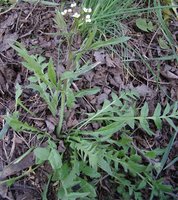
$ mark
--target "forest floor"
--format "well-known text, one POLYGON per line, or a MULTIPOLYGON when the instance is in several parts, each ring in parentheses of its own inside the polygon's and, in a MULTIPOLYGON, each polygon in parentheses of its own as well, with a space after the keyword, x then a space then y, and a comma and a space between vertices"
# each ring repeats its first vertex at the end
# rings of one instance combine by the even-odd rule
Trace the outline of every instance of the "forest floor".
MULTIPOLYGON (((39 93, 26 87, 29 83, 29 76, 34 74, 22 64, 23 59, 12 46, 17 41, 23 44, 30 54, 43 56, 48 62, 51 57, 54 62, 56 76, 60 77, 66 70, 67 65, 66 44, 62 40, 55 22, 56 9, 61 6, 53 5, 46 5, 37 1, 33 3, 23 2, 13 4, 0 4, 0 130, 0 182, 0 199, 111 199, 177 199, 178 175, 177 156, 178 149, 177 130, 177 108, 174 107, 175 118, 169 123, 161 118, 161 129, 157 128, 153 121, 149 121, 151 132, 137 122, 132 129, 131 123, 113 132, 111 137, 98 143, 108 149, 108 155, 112 147, 121 152, 117 157, 125 162, 131 163, 130 158, 142 165, 130 167, 140 168, 152 165, 152 169, 145 176, 144 171, 130 173, 131 169, 122 165, 117 172, 114 163, 109 163, 110 167, 100 167, 93 177, 86 178, 81 171, 80 177, 91 184, 96 192, 96 196, 89 196, 84 190, 79 194, 76 184, 66 189, 68 197, 61 197, 62 193, 58 192, 59 182, 48 178, 54 168, 47 162, 38 164, 32 150, 37 147, 46 147, 47 139, 41 138, 41 134, 35 134, 27 128, 15 128, 18 121, 11 125, 6 118, 16 111, 20 114, 20 119, 23 123, 27 123, 41 131, 48 133, 57 146, 57 150, 63 157, 65 163, 70 154, 72 159, 77 153, 78 148, 74 154, 70 153, 72 150, 71 139, 65 139, 76 127, 85 132, 89 131, 88 137, 92 137, 91 133, 109 126, 115 114, 101 115, 100 120, 98 113, 95 121, 89 120, 89 124, 82 123, 90 116, 86 113, 96 113, 104 108, 103 105, 106 100, 111 100, 113 93, 119 96, 122 91, 134 91, 140 95, 138 99, 133 101, 131 105, 137 114, 142 110, 147 112, 143 107, 147 101, 149 116, 153 115, 158 103, 164 110, 167 105, 173 106, 178 101, 178 48, 177 44, 178 34, 178 16, 171 8, 167 9, 169 14, 165 14, 161 8, 163 22, 158 16, 156 10, 147 10, 122 19, 119 23, 122 34, 130 38, 126 44, 118 44, 91 50, 85 53, 79 63, 99 63, 96 67, 79 76, 76 80, 73 80, 69 91, 77 93, 75 101, 65 108, 61 133, 65 134, 58 140, 56 129, 60 116, 52 114, 47 104, 39 93), (26 109, 17 103, 17 91, 16 86, 18 82, 23 90, 20 99, 26 109), (116 143, 108 141, 125 141, 127 146, 128 139, 132 139, 127 150, 122 145, 118 148, 116 143), (122 175, 123 182, 111 175, 110 170, 122 175), (148 23, 143 25, 138 19, 148 19, 153 25, 148 23), (78 93, 88 89, 90 94, 84 95, 78 93), (158 187, 160 179, 163 186, 158 187), (127 159, 121 153, 127 154, 127 159), (145 177, 141 182, 139 177, 145 177), (101 118, 107 118, 101 122, 101 118), (20 161, 15 160, 20 157, 20 161), (97 177, 99 172, 101 177, 97 177), (144 182, 145 178, 149 181, 144 182)), ((82 46, 84 39, 81 33, 73 39, 72 49, 78 49, 82 46)), ((146 1, 134 1, 133 5, 141 9, 148 8, 146 1)), ((114 36, 109 31, 104 35, 108 38, 114 36)), ((79 146, 78 160, 82 159, 82 154, 79 146)), ((60 5, 60 1, 56 0, 56 4, 60 5)), ((95 141, 99 141, 100 135, 95 141)), ((56 108, 60 110, 59 104, 56 108)), ((113 26, 111 32, 115 30, 113 26)), ((160 116, 164 111, 160 111, 160 116)), ((71 173, 71 182, 73 175, 71 173)))

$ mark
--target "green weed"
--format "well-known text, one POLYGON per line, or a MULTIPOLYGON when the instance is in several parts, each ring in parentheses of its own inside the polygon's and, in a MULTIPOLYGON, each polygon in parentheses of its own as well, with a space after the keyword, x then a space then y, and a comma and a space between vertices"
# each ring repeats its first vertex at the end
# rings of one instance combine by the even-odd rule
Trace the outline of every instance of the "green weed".
MULTIPOLYGON (((121 35, 114 38, 102 37, 107 35, 102 29, 105 25, 109 16, 116 16, 112 21, 118 20, 118 11, 116 5, 123 9, 133 4, 133 1, 105 1, 99 0, 98 2, 86 0, 83 5, 88 8, 92 7, 91 22, 83 21, 83 17, 74 17, 72 24, 68 25, 65 19, 65 11, 61 12, 57 11, 55 20, 64 42, 66 42, 66 54, 67 59, 66 64, 66 71, 58 78, 52 59, 47 60, 41 56, 35 55, 30 55, 20 42, 12 46, 24 60, 22 63, 25 68, 29 70, 32 74, 29 78, 29 85, 25 87, 38 93, 47 105, 49 110, 56 119, 59 118, 55 133, 58 139, 53 139, 51 135, 38 129, 27 123, 21 121, 18 106, 22 107, 28 114, 33 114, 23 104, 21 97, 23 90, 20 85, 16 85, 16 99, 15 112, 6 116, 6 123, 14 130, 18 132, 24 132, 38 134, 41 141, 41 136, 46 139, 46 146, 40 146, 34 147, 34 153, 37 167, 47 162, 52 169, 42 195, 43 200, 48 199, 48 189, 51 182, 55 188, 57 199, 67 200, 84 199, 97 199, 97 187, 101 179, 107 174, 110 183, 115 186, 113 190, 123 199, 135 199, 140 200, 144 199, 142 192, 148 192, 151 200, 155 197, 161 199, 169 199, 168 194, 173 191, 172 187, 164 184, 164 181, 160 177, 161 171, 168 167, 171 163, 165 166, 170 150, 177 134, 177 130, 174 120, 178 119, 177 101, 173 105, 167 104, 164 108, 158 103, 154 111, 153 115, 149 115, 149 108, 147 102, 138 108, 136 103, 140 96, 135 91, 123 91, 118 95, 113 92, 110 97, 110 100, 105 100, 101 109, 93 113, 87 113, 87 118, 80 122, 77 126, 72 128, 64 133, 63 126, 65 115, 65 108, 71 109, 78 98, 99 92, 100 88, 94 88, 83 90, 75 93, 72 88, 72 83, 82 75, 97 67, 100 63, 81 62, 83 55, 88 52, 103 47, 119 44, 126 44, 130 37, 121 35), (155 129, 162 130, 163 123, 167 122, 175 131, 175 135, 173 135, 167 148, 162 150, 158 149, 150 151, 139 150, 134 144, 132 133, 137 128, 141 129, 147 133, 150 137, 155 135, 155 129), (77 34, 85 33, 86 30, 87 35, 79 49, 72 49, 77 34), (102 125, 99 129, 92 131, 85 129, 88 125, 94 122, 98 122, 102 125), (58 147, 61 140, 67 150, 59 151, 58 147), (92 32, 81 28, 87 26, 93 27, 92 32), (154 160, 163 154, 163 157, 159 163, 154 160), (96 40, 98 32, 104 34, 96 40), (119 134, 118 140, 114 138, 116 134, 119 134), (148 163, 144 164, 143 159, 147 159, 148 163)), ((13 184, 19 177, 4 180, 3 183, 13 184)), ((0 135, 4 135, 5 129, 0 135)), ((85 17, 85 13, 81 14, 85 17)), ((173 160, 172 163, 177 162, 173 160)), ((110 23, 108 29, 112 23, 110 23)))

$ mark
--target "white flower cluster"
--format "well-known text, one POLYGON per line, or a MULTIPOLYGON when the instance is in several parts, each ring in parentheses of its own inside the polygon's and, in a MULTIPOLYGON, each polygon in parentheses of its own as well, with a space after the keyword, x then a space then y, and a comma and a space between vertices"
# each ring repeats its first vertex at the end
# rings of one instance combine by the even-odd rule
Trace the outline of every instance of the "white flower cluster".
POLYGON ((77 18, 81 17, 80 16, 80 14, 76 12, 72 15, 72 17, 77 18))
POLYGON ((75 3, 76 2, 72 3, 70 7, 72 8, 76 7, 77 4, 75 3))
MULTIPOLYGON (((77 6, 77 4, 75 2, 71 4, 70 7, 72 8, 66 9, 62 12, 61 11, 61 15, 63 15, 63 16, 67 14, 68 13, 72 13, 73 10, 71 10, 77 6)), ((74 13, 75 16, 74 17, 78 15, 77 14, 75 15, 74 13)), ((77 17, 77 18, 78 18, 79 17, 77 17)))
MULTIPOLYGON (((77 5, 74 1, 70 6, 70 8, 69 9, 65 9, 65 10, 61 12, 61 15, 65 16, 65 15, 69 13, 69 14, 72 13, 72 17, 77 18, 78 18, 82 15, 81 14, 77 12, 76 13, 74 9, 77 5)), ((90 23, 91 22, 91 18, 90 14, 87 14, 85 17, 85 21, 86 23, 90 23)), ((90 8, 86 8, 84 7, 83 9, 84 13, 91 13, 92 11, 92 9, 90 8)))
POLYGON ((90 23, 91 21, 90 15, 86 15, 85 20, 87 23, 90 23))
POLYGON ((62 13, 61 11, 61 15, 63 15, 63 16, 67 14, 68 10, 66 8, 62 13))
POLYGON ((85 8, 84 6, 83 11, 86 13, 91 13, 92 11, 92 9, 90 8, 85 8))

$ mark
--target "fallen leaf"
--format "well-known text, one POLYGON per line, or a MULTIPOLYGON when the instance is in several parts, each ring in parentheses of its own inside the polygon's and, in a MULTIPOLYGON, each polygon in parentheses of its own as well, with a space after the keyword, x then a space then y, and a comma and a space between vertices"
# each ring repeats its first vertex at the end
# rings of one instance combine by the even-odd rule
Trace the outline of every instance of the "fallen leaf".
POLYGON ((16 12, 15 14, 9 15, 10 16, 6 19, 1 22, 3 23, 0 23, 0 43, 2 40, 2 36, 8 27, 9 26, 13 25, 18 15, 16 12))
POLYGON ((104 101, 104 100, 108 99, 108 95, 104 93, 102 94, 101 94, 97 97, 97 101, 99 105, 103 103, 104 101))
POLYGON ((50 133, 53 133, 55 129, 56 124, 57 126, 57 121, 52 115, 48 115, 50 116, 47 116, 47 118, 45 122, 47 127, 47 131, 50 133))
POLYGON ((75 113, 76 115, 75 110, 72 110, 70 113, 70 114, 67 120, 67 127, 70 128, 76 125, 77 123, 78 125, 78 119, 77 121, 76 117, 75 113))
POLYGON ((9 49, 11 44, 15 44, 14 43, 18 38, 18 34, 16 33, 12 33, 14 34, 8 34, 3 37, 3 40, 0 44, 0 52, 1 52, 5 51, 9 49))
POLYGON ((115 61, 111 59, 111 58, 107 53, 106 56, 106 65, 109 67, 116 67, 115 62, 115 61))
POLYGON ((162 70, 160 70, 161 75, 165 77, 165 78, 172 79, 177 79, 178 81, 178 69, 173 67, 169 65, 164 65, 166 66, 162 67, 162 70))
POLYGON ((105 64, 106 62, 106 58, 105 60, 106 56, 104 52, 104 50, 99 50, 101 51, 95 51, 94 56, 96 61, 102 63, 100 64, 105 64))
POLYGON ((58 147, 58 151, 62 153, 65 152, 66 148, 63 141, 61 140, 60 139, 58 147))
POLYGON ((30 167, 34 165, 35 163, 34 157, 33 153, 30 153, 20 161, 19 162, 15 162, 15 161, 8 165, 9 166, 4 167, 2 171, 0 171, 0 180, 4 180, 6 177, 16 174, 20 171, 30 167))
POLYGON ((146 97, 147 95, 151 97, 155 96, 155 91, 148 87, 147 85, 143 84, 134 88, 139 94, 141 97, 146 97))

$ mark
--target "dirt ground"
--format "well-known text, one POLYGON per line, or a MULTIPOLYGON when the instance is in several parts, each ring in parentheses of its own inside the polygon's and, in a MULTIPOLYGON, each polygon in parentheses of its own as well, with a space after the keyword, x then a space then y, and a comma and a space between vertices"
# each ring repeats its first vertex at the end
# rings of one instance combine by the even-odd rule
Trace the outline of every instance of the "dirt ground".
MULTIPOLYGON (((78 101, 75 105, 73 109, 68 112, 63 127, 63 131, 67 130, 75 125, 84 118, 85 113, 94 111, 100 108, 102 104, 113 90, 117 93, 124 89, 134 89, 139 93, 141 97, 138 105, 146 101, 149 103, 150 112, 154 112, 155 106, 159 101, 163 107, 168 102, 173 102, 178 100, 178 65, 175 59, 162 60, 153 58, 160 58, 166 55, 172 55, 172 49, 161 49, 158 44, 158 38, 162 36, 161 30, 157 30, 157 33, 144 33, 138 30, 132 21, 128 23, 127 35, 133 37, 130 42, 130 46, 137 50, 146 59, 154 73, 159 77, 159 86, 151 73, 134 51, 130 50, 127 56, 129 68, 126 68, 119 55, 120 50, 118 46, 118 54, 111 54, 109 51, 102 49, 92 52, 86 56, 86 60, 95 61, 100 61, 102 64, 75 82, 75 86, 79 89, 84 89, 96 86, 101 88, 100 94, 87 97, 88 105, 85 100, 78 101)), ((8 113, 13 112, 15 107, 15 83, 26 86, 29 73, 21 64, 22 59, 17 54, 10 46, 16 40, 24 44, 31 54, 37 54, 42 55, 47 58, 53 58, 57 67, 58 64, 57 73, 60 75, 65 69, 65 57, 61 57, 59 50, 59 39, 54 21, 55 13, 55 8, 39 4, 20 3, 10 10, 0 14, 0 128, 4 127, 4 116, 8 113)), ((19 134, 13 131, 9 128, 4 140, 0 140, 0 173, 0 179, 15 175, 20 175, 22 171, 34 164, 34 159, 31 154, 19 164, 4 169, 6 166, 25 152, 31 147, 37 144, 38 140, 36 136, 27 133, 19 134)), ((0 193, 1 199, 41 199, 40 195, 47 178, 48 166, 43 166, 34 173, 24 177, 18 181, 11 187, 1 186, 0 193)), ((47 108, 47 106, 37 94, 29 90, 25 89, 23 95, 23 103, 35 114, 34 118, 25 113, 22 108, 22 120, 28 122, 43 130, 47 130, 51 134, 54 132, 56 121, 47 108)), ((172 134, 172 130, 165 124, 162 135, 158 130, 154 138, 144 138, 136 131, 135 143, 141 148, 157 148, 165 148, 172 134)), ((165 181, 176 187, 178 184, 177 180, 178 176, 177 166, 173 165, 169 170, 165 170, 164 175, 165 181)), ((178 21, 172 20, 169 27, 176 44, 178 35, 178 21)), ((178 141, 176 141, 170 153, 169 161, 176 157, 178 149, 178 141)), ((107 192, 105 188, 101 186, 98 190, 99 199, 103 199, 107 192)), ((93 128, 97 129, 100 125, 95 123, 93 128)), ((81 40, 77 40, 75 45, 80 45, 81 40)), ((51 199, 53 196, 53 188, 51 188, 51 199)), ((107 185, 107 180, 102 184, 107 185)))

